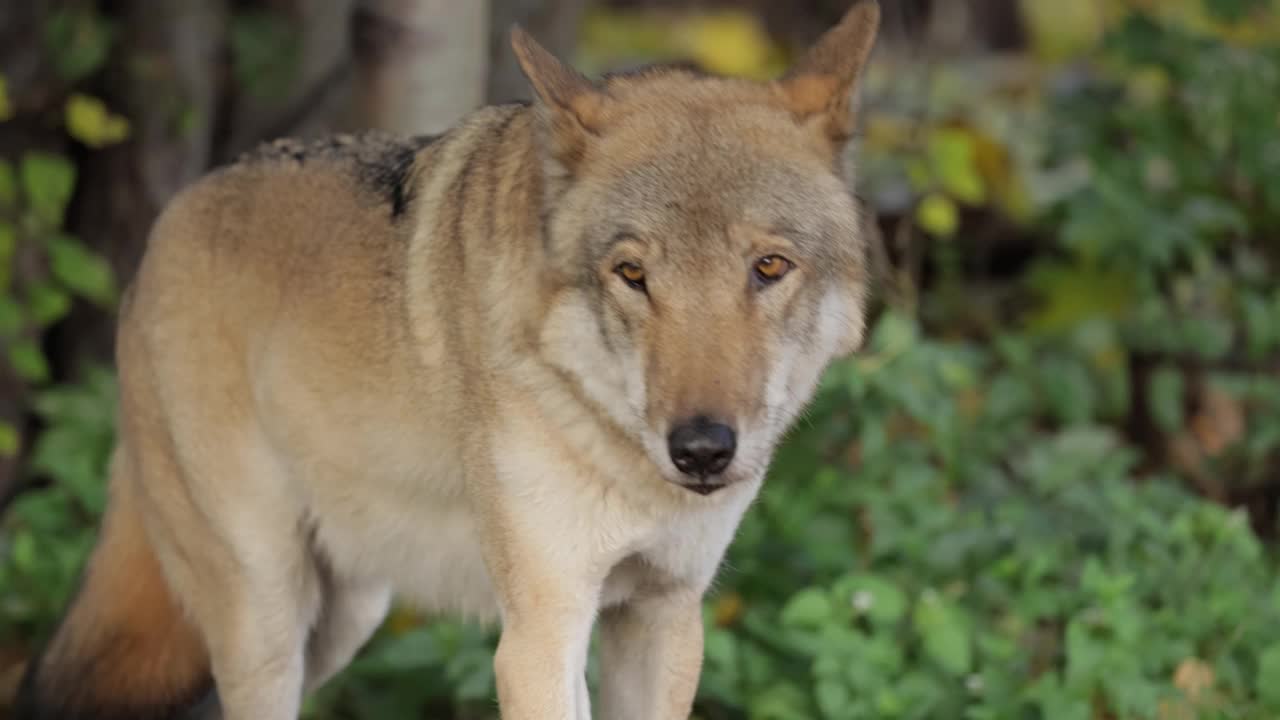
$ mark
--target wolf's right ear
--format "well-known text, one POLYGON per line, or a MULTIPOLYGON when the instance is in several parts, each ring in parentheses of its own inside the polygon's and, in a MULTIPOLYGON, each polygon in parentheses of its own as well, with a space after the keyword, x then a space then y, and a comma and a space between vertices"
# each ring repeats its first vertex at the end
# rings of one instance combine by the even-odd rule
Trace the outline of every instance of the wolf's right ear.
POLYGON ((880 22, 880 10, 877 0, 858 0, 835 27, 826 32, 777 83, 791 111, 807 122, 816 121, 820 130, 835 144, 843 144, 853 133, 854 115, 851 105, 854 93, 876 40, 880 22))
POLYGON ((547 137, 553 157, 570 173, 581 156, 590 137, 599 133, 605 121, 608 97, 586 77, 554 56, 518 25, 511 29, 511 44, 521 69, 533 88, 547 125, 547 137))

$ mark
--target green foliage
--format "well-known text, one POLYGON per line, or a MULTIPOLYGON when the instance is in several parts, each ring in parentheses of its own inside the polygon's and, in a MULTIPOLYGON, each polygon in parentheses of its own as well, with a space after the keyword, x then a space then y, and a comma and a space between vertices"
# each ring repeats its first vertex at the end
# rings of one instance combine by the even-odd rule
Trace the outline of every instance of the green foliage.
POLYGON ((105 64, 117 33, 115 25, 90 6, 83 3, 73 3, 55 10, 45 28, 44 42, 47 53, 62 79, 70 83, 80 82, 96 72, 105 64))
POLYGON ((288 16, 268 10, 246 10, 233 14, 230 30, 230 38, 233 66, 238 83, 256 98, 276 97, 286 90, 296 75, 301 56, 300 38, 288 16))
MULTIPOLYGON (((14 375, 29 391, 47 386, 53 375, 41 344, 45 332, 69 314, 76 299, 111 308, 115 301, 117 289, 108 264, 81 241, 65 232, 67 212, 76 190, 77 171, 72 159, 61 153, 31 149, 14 158, 0 158, 0 349, 0 373, 14 375)), ((74 3, 51 13, 44 31, 44 48, 61 78, 73 87, 103 69, 115 38, 114 26, 90 7, 74 3)), ((69 139, 97 149, 126 139, 129 129, 128 120, 112 113, 101 100, 73 90, 67 96, 61 119, 69 139)), ((17 427, 0 420, 0 457, 16 455, 24 443, 17 427)), ((12 118, 14 111, 4 78, 0 76, 0 122, 12 118)))
POLYGON ((37 386, 49 379, 48 363, 39 344, 40 332, 56 323, 70 310, 73 298, 80 298, 109 308, 115 300, 116 290, 109 266, 77 239, 62 232, 64 216, 75 188, 75 166, 63 156, 30 150, 22 156, 18 170, 0 158, 0 335, 5 342, 7 362, 20 379, 37 386), (24 273, 12 272, 18 262, 23 263, 24 273))
MULTIPOLYGON (((0 349, 0 373, 15 378, 31 404, 38 433, 25 439, 16 426, 0 420, 0 457, 15 457, 25 445, 29 451, 23 479, 49 484, 46 489, 22 495, 4 515, 0 536, 0 640, 24 639, 44 633, 66 600, 92 540, 105 499, 106 465, 113 435, 114 379, 109 371, 98 368, 75 380, 56 383, 42 344, 46 331, 67 316, 76 300, 111 308, 118 292, 108 264, 78 239, 66 233, 67 213, 76 191, 77 171, 72 159, 62 153, 32 149, 12 158, 0 158, 0 349)), ((72 4, 53 12, 45 29, 44 46, 57 72, 70 87, 89 78, 103 68, 115 37, 114 27, 86 5, 72 4)), ((96 148, 124 140, 129 124, 93 97, 72 91, 66 100, 63 116, 46 120, 64 123, 69 139, 96 148)), ((10 119, 14 111, 0 77, 0 121, 10 119)))
POLYGON ((709 656, 702 697, 710 704, 741 708, 752 718, 1091 717, 1098 702, 1123 717, 1156 717, 1162 702, 1190 703, 1174 680, 1179 667, 1192 660, 1206 665, 1217 680, 1215 702, 1247 718, 1280 711, 1258 682, 1264 653, 1280 641, 1280 577, 1243 516, 1199 499, 1166 477, 1135 483, 1136 455, 1104 421, 1097 407, 1070 414, 1067 424, 1043 387, 1055 381, 1054 344, 1003 337, 996 348, 925 339, 909 319, 890 313, 876 326, 868 355, 835 369, 808 431, 793 438, 733 548, 721 593, 741 596, 746 609, 733 622, 708 630, 719 653, 709 656), (816 459, 857 454, 856 468, 816 459))
POLYGON ((114 437, 115 377, 105 369, 91 369, 82 382, 54 387, 39 392, 34 406, 46 429, 37 438, 32 451, 32 473, 51 482, 47 489, 22 495, 8 510, 0 529, 0 588, 0 641, 43 636, 70 597, 78 574, 96 536, 96 526, 105 504, 107 466, 114 437))

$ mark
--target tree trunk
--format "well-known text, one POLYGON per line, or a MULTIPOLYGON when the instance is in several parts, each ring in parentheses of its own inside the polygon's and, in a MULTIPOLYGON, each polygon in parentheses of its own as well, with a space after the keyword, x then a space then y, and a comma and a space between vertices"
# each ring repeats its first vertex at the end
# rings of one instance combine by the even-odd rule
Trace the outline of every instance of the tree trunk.
POLYGON ((350 125, 359 128, 376 128, 404 134, 440 133, 485 102, 485 86, 489 61, 489 0, 357 0, 351 21, 352 45, 356 68, 353 109, 350 125))
MULTIPOLYGON (((175 193, 208 170, 221 85, 221 67, 226 10, 222 0, 128 0, 120 9, 120 25, 124 33, 105 79, 105 101, 131 121, 130 139, 122 144, 86 154, 80 164, 79 194, 71 212, 71 231, 108 260, 121 287, 130 282, 140 260, 152 223, 175 193)), ((84 360, 109 363, 113 357, 114 321, 96 309, 79 305, 53 334, 53 358, 59 369, 73 375, 75 365, 84 360)))

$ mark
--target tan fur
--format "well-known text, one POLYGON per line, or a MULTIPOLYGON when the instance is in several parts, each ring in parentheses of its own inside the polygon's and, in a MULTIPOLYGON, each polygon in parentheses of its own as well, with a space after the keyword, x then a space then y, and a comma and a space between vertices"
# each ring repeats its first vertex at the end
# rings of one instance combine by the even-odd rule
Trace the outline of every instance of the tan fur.
POLYGON ((698 680, 702 637, 700 600, 764 475, 775 443, 811 396, 826 364, 860 344, 866 275, 861 223, 840 158, 849 97, 876 30, 875 4, 863 2, 792 75, 771 84, 707 77, 667 68, 590 83, 517 31, 513 43, 539 99, 532 107, 486 107, 438 140, 339 139, 309 146, 284 142, 211 175, 177 197, 157 223, 120 324, 121 458, 129 472, 114 476, 111 517, 86 587, 31 687, 56 689, 83 642, 109 643, 116 628, 164 627, 173 641, 148 636, 133 651, 173 654, 173 678, 92 676, 86 697, 105 703, 108 683, 180 683, 207 662, 229 720, 296 718, 302 695, 345 665, 381 620, 393 595, 429 610, 503 623, 495 664, 501 710, 507 720, 581 720, 592 716, 583 672, 592 627, 600 619, 605 666, 599 716, 614 720, 688 717, 698 680), (668 456, 667 435, 692 416, 710 416, 737 429, 733 463, 697 492, 668 456), (134 590, 149 596, 121 615, 95 583, 105 575, 143 578, 134 590), (791 273, 767 287, 752 273, 757 259, 774 253, 795 262, 791 273), (613 270, 623 261, 644 266, 646 292, 628 287, 613 270))

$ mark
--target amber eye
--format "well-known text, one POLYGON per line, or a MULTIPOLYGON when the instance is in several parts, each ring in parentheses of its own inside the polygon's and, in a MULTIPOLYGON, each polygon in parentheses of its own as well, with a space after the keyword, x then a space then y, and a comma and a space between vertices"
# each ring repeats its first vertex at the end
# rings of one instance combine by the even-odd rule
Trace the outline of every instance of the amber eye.
POLYGON ((760 281, 766 284, 774 283, 780 280, 792 269, 793 265, 790 261, 780 255, 769 255, 757 260, 754 267, 755 274, 760 281))
POLYGON ((642 267, 634 263, 624 262, 615 267, 614 272, 620 277, 632 288, 638 290, 646 290, 645 273, 642 267))

